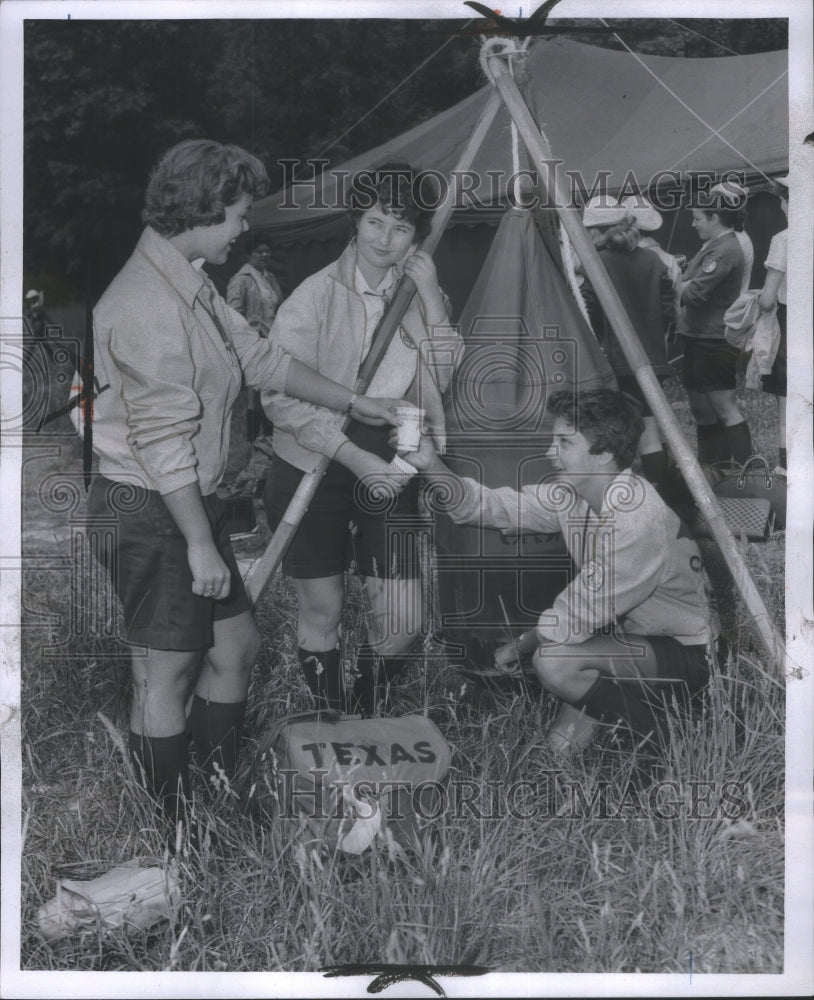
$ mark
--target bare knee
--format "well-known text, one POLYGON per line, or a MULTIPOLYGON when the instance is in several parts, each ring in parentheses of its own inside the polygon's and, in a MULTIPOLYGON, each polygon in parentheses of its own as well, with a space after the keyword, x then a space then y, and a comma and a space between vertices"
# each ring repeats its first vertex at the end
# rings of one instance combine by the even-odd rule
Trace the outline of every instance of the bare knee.
POLYGON ((205 665, 218 677, 230 676, 244 678, 248 677, 255 663, 262 639, 251 614, 247 614, 226 621, 216 623, 215 644, 207 652, 204 659, 205 665))
POLYGON ((300 645, 310 650, 327 649, 336 644, 343 609, 344 591, 341 577, 315 580, 296 580, 295 587, 298 598, 298 640, 300 645))
POLYGON ((595 678, 595 673, 582 657, 547 653, 540 649, 534 655, 533 662, 534 668, 544 688, 553 694, 565 700, 575 700, 582 696, 595 678))

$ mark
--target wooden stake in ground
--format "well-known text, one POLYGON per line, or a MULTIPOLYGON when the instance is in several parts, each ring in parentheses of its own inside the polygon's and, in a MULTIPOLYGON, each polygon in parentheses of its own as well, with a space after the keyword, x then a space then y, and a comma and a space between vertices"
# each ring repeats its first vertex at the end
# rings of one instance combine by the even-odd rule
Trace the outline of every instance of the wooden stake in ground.
MULTIPOLYGON (((278 567, 298 527, 331 460, 324 456, 312 472, 304 474, 299 486, 261 559, 255 565, 246 581, 246 588, 252 603, 256 605, 268 581, 278 567)), ((454 209, 457 196, 457 177, 469 169, 501 104, 500 95, 495 91, 490 97, 452 175, 445 199, 435 213, 430 233, 421 245, 421 249, 429 253, 435 250, 454 209)), ((354 390, 360 395, 365 393, 417 289, 410 278, 403 276, 375 331, 371 348, 360 370, 354 390)))
POLYGON ((684 478, 721 551, 736 586, 753 618, 763 645, 775 669, 781 674, 784 661, 783 639, 769 615, 747 566, 726 524, 720 507, 685 437, 634 330, 625 310, 576 208, 569 205, 555 168, 546 181, 553 158, 546 139, 541 133, 504 61, 497 55, 487 59, 490 74, 539 172, 541 184, 548 194, 579 257, 655 418, 675 457, 684 478))

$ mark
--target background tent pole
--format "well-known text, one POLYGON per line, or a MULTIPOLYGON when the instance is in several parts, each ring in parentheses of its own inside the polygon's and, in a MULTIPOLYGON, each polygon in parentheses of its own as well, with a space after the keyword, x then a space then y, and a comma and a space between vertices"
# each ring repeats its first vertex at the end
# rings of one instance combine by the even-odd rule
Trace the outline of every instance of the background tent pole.
MULTIPOLYGON (((252 603, 256 605, 267 583, 278 567, 298 527, 331 460, 324 456, 312 472, 304 474, 299 486, 261 559, 255 565, 246 581, 246 588, 252 603)), ((499 93, 495 90, 489 97, 479 120, 468 140, 450 180, 445 197, 434 216, 430 233, 421 245, 421 249, 429 253, 434 252, 452 214, 458 195, 456 173, 469 170, 502 103, 499 93)), ((354 390, 361 395, 365 392, 393 337, 416 290, 414 282, 408 276, 403 276, 391 301, 381 319, 374 334, 372 345, 362 366, 354 390)))
POLYGON ((516 84, 501 58, 493 56, 488 59, 489 72, 540 173, 540 182, 553 198, 558 213, 648 403, 678 463, 686 482, 722 553, 736 586, 753 618, 765 650, 778 673, 782 672, 784 659, 783 639, 769 615, 741 553, 727 527, 723 514, 666 398, 622 304, 576 207, 570 206, 561 185, 548 143, 535 122, 516 84))

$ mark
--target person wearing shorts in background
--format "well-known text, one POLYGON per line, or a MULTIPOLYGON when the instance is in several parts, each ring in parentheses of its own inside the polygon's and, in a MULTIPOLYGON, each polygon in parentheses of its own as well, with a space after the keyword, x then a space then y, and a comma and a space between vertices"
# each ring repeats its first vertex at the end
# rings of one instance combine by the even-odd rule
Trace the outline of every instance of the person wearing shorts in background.
MULTIPOLYGON (((365 479, 387 469, 395 454, 386 429, 351 427, 344 433, 339 419, 277 392, 265 392, 262 401, 274 424, 274 462, 263 500, 271 529, 276 529, 302 477, 325 457, 333 459, 285 556, 282 569, 293 580, 298 599, 298 659, 316 706, 342 710, 346 705, 339 639, 345 597, 344 574, 351 566, 362 579, 367 615, 368 641, 358 651, 354 684, 346 703, 351 712, 369 716, 375 713, 380 690, 387 697, 390 683, 410 665, 407 655, 423 624, 423 600, 415 530, 418 507, 418 481, 410 482, 388 510, 373 500, 365 487, 365 479)), ((355 235, 339 259, 302 282, 280 307, 270 337, 289 352, 353 387, 376 328, 402 272, 414 281, 417 291, 371 382, 370 390, 405 397, 425 409, 440 448, 443 444, 444 420, 441 395, 450 380, 460 339, 448 324, 447 302, 439 287, 431 256, 415 249, 430 231, 432 211, 413 195, 417 173, 406 164, 386 164, 368 173, 369 183, 352 196, 351 209, 355 235)))
POLYGON ((246 216, 253 197, 267 186, 266 168, 245 150, 207 140, 186 140, 164 154, 150 177, 143 214, 146 227, 133 253, 94 309, 95 373, 101 388, 94 402, 92 438, 99 465, 88 496, 88 531, 124 608, 125 641, 131 644, 132 693, 129 746, 134 766, 170 822, 169 843, 174 846, 181 821, 193 839, 186 804, 190 790, 186 704, 193 691, 189 721, 199 763, 210 784, 234 773, 257 639, 252 612, 230 544, 224 505, 215 492, 227 462, 230 416, 243 377, 254 388, 271 387, 376 422, 391 421, 392 402, 362 399, 293 359, 271 341, 263 338, 220 298, 200 264, 224 264, 233 241, 248 228, 246 216))
POLYGON ((575 394, 563 390, 552 395, 547 406, 554 417, 550 455, 556 471, 538 484, 525 486, 519 493, 510 487, 489 490, 474 480, 456 477, 441 461, 425 435, 417 452, 403 456, 453 498, 445 509, 454 521, 501 529, 506 532, 562 533, 577 570, 576 576, 541 615, 536 630, 497 650, 495 662, 506 665, 533 648, 532 665, 544 689, 561 699, 560 711, 547 737, 557 753, 583 749, 590 742, 598 723, 625 726, 638 739, 663 748, 668 737, 668 720, 674 701, 684 705, 706 685, 717 627, 698 547, 676 514, 666 506, 650 483, 630 470, 642 428, 642 419, 621 392, 595 390, 575 394))
POLYGON ((726 342, 724 314, 741 293, 744 268, 744 255, 733 228, 740 210, 730 205, 727 197, 719 193, 703 199, 703 207, 692 207, 692 225, 703 242, 702 247, 688 263, 680 287, 681 312, 679 330, 684 342, 683 380, 697 427, 698 461, 707 464, 733 461, 743 464, 753 452, 749 427, 739 407, 736 395, 736 373, 740 350, 726 342))
MULTIPOLYGON (((772 238, 768 255, 765 261, 766 278, 758 300, 762 312, 769 312, 775 308, 781 336, 774 362, 770 374, 762 376, 762 390, 776 395, 778 405, 778 424, 779 466, 785 470, 787 466, 786 436, 787 354, 787 318, 786 314, 787 298, 786 273, 787 267, 787 245, 788 231, 784 229, 772 238)), ((782 212, 788 217, 788 176, 776 179, 782 212)))

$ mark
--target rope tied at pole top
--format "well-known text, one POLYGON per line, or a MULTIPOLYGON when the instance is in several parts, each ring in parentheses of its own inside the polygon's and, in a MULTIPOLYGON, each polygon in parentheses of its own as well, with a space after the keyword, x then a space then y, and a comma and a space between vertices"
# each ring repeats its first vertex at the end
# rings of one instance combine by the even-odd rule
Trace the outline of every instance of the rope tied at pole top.
MULTIPOLYGON (((495 80, 488 62, 490 58, 503 58, 512 77, 516 79, 516 68, 525 70, 525 62, 528 55, 529 36, 520 43, 517 39, 496 37, 485 39, 482 44, 479 58, 481 69, 494 86, 495 80)), ((579 309, 589 327, 591 326, 587 308, 580 289, 575 269, 575 252, 562 222, 558 220, 559 240, 563 270, 568 286, 579 309)), ((519 151, 519 138, 516 122, 511 118, 511 140, 512 162, 514 177, 520 173, 519 151)), ((540 134, 548 142, 542 127, 537 123, 540 134)))
MULTIPOLYGON (((494 85, 495 81, 489 66, 489 58, 504 58, 509 73, 517 83, 518 74, 521 78, 525 76, 525 66, 528 54, 529 37, 521 42, 517 38, 503 37, 491 37, 483 40, 479 57, 480 68, 488 80, 494 85)), ((520 172, 520 160, 519 137, 514 120, 510 118, 512 164, 513 176, 517 177, 520 172)))
POLYGON ((514 60, 526 60, 528 53, 528 38, 521 44, 517 38, 499 37, 489 37, 482 42, 479 57, 479 65, 485 77, 493 84, 495 83, 494 76, 489 67, 489 58, 504 58, 510 71, 514 77, 514 60))

